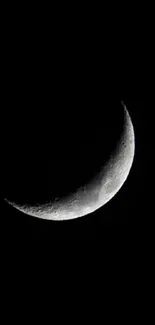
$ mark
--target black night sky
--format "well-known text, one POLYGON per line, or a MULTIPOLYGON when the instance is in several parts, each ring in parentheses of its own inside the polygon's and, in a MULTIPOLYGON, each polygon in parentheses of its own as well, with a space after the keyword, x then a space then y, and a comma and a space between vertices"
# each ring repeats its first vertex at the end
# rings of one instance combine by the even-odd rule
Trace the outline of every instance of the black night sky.
MULTIPOLYGON (((26 100, 20 116, 20 109, 14 110, 12 114, 7 115, 7 110, 4 118, 4 122, 7 126, 4 137, 3 147, 4 153, 2 182, 3 186, 3 193, 2 200, 3 212, 2 223, 4 236, 14 238, 37 239, 54 239, 58 240, 69 239, 93 239, 102 238, 103 229, 108 226, 115 227, 120 226, 124 227, 134 223, 134 218, 137 218, 141 199, 144 195, 146 157, 142 158, 143 148, 146 143, 144 131, 146 127, 146 117, 144 113, 144 100, 128 100, 122 98, 131 116, 135 131, 136 147, 134 162, 128 178, 126 182, 114 198, 103 207, 91 214, 81 218, 70 221, 60 222, 47 221, 31 217, 18 211, 3 201, 3 197, 8 195, 12 198, 20 197, 20 201, 27 199, 27 203, 32 203, 37 200, 41 201, 48 197, 49 193, 49 184, 44 180, 48 174, 51 167, 50 161, 57 156, 57 161, 56 165, 52 165, 54 188, 58 196, 67 193, 80 183, 88 180, 98 171, 100 164, 104 163, 104 158, 108 153, 109 148, 114 145, 114 134, 118 136, 121 131, 121 119, 119 113, 119 105, 120 101, 108 100, 100 100, 94 111, 95 98, 90 99, 86 107, 86 98, 79 110, 80 100, 79 96, 76 104, 73 108, 72 98, 68 103, 66 98, 57 101, 55 96, 53 108, 48 107, 48 109, 41 110, 42 97, 34 107, 31 103, 29 111, 27 104, 29 97, 26 100), (62 110, 60 108, 65 100, 68 104, 62 110), (44 192, 40 192, 40 188, 44 188, 44 192), (45 171, 42 177, 42 170, 45 171)), ((152 146, 151 141, 146 147, 150 146, 150 151, 152 146)), ((20 107, 19 101, 16 108, 20 107)))
POLYGON ((154 215, 150 208, 154 201, 154 132, 154 101, 144 100, 138 76, 142 76, 141 81, 150 80, 144 77, 146 58, 143 53, 152 53, 142 41, 142 48, 139 41, 141 32, 137 23, 139 33, 135 33, 136 41, 134 45, 132 36, 126 35, 126 26, 131 27, 126 20, 126 15, 121 17, 121 29, 124 34, 119 45, 119 34, 114 34, 115 28, 109 22, 107 26, 100 28, 100 21, 96 25, 91 17, 93 23, 84 27, 78 22, 74 28, 66 21, 64 25, 57 23, 49 27, 48 20, 44 26, 39 16, 36 23, 37 14, 24 18, 24 14, 17 11, 15 16, 7 10, 2 24, 1 47, 1 129, 2 133, 1 142, 1 236, 7 240, 26 239, 64 240, 83 239, 103 239, 107 229, 114 229, 117 238, 118 228, 124 234, 131 224, 133 229, 136 224, 141 225, 144 214, 146 223, 149 215, 154 215), (100 170, 117 141, 121 133, 122 123, 120 109, 120 101, 124 102, 130 114, 134 127, 136 144, 134 162, 128 178, 119 192, 103 207, 91 214, 71 221, 58 222, 42 220, 23 214, 5 202, 3 197, 31 204, 44 201, 56 196, 65 195, 87 182, 100 170), (145 185, 149 179, 149 186, 145 185), (131 76, 127 73, 128 68, 131 76), (136 97, 141 99, 131 99, 136 97), (133 88, 135 83, 135 92, 133 88))

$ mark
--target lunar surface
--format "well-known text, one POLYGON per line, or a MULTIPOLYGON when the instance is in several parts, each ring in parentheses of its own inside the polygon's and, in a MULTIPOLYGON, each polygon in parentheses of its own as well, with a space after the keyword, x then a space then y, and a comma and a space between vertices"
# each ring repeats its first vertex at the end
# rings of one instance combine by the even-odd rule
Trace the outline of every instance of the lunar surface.
MULTIPOLYGON (((17 209, 28 215, 49 220, 66 220, 81 217, 91 213, 100 208, 113 198, 120 189, 128 177, 133 162, 135 150, 135 142, 134 131, 131 119, 123 102, 123 124, 122 131, 115 147, 104 164, 90 181, 73 192, 73 193, 62 198, 57 197, 45 203, 32 205, 24 204, 20 204, 8 199, 5 199, 7 202, 17 209)), ((104 148, 100 149, 104 151, 104 148)))

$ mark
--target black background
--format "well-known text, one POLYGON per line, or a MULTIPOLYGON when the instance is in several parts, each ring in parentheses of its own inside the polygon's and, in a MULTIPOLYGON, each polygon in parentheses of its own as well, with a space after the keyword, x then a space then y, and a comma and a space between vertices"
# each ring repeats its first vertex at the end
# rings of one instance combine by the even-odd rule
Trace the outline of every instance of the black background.
MULTIPOLYGON (((92 166, 96 168, 101 158, 98 152, 102 153, 102 146, 106 144, 112 143, 113 135, 113 130, 119 118, 119 100, 98 100, 96 93, 90 102, 83 102, 81 110, 79 105, 80 99, 77 105, 68 104, 66 111, 61 109, 64 98, 58 104, 56 110, 54 104, 52 109, 43 111, 35 109, 31 106, 30 112, 25 108, 25 116, 21 109, 21 117, 19 117, 19 104, 17 110, 14 110, 12 118, 4 116, 4 121, 7 126, 5 132, 4 142, 3 181, 3 196, 6 195, 7 185, 10 181, 9 172, 9 167, 15 157, 22 150, 25 154, 25 148, 28 139, 31 137, 35 144, 28 146, 28 159, 23 157, 24 165, 32 166, 36 152, 45 159, 40 158, 44 170, 46 167, 45 161, 47 152, 52 151, 52 156, 56 154, 60 162, 63 153, 63 160, 66 153, 69 158, 74 155, 74 162, 83 156, 84 169, 88 168, 87 174, 94 172, 92 166), (23 139, 25 132, 29 135, 23 144, 23 139), (98 129, 100 128, 102 137, 98 138, 98 129), (22 144, 15 151, 15 143, 22 144), (96 99, 98 106, 93 111, 96 99), (40 133, 40 129, 43 122, 45 125, 40 133), (37 139, 33 140, 34 136, 34 128, 37 139), (15 111, 18 116, 15 119, 15 111), (24 120, 21 126, 20 120, 24 120), (80 151, 76 151, 80 146, 80 151), (36 127, 36 118, 38 122, 36 127)), ((3 233, 7 237, 37 239, 93 239, 102 238, 103 227, 108 226, 126 226, 130 224, 134 224, 141 213, 142 198, 144 197, 146 174, 145 172, 148 156, 143 154, 145 148, 148 152, 152 150, 152 145, 151 141, 146 143, 145 133, 147 128, 147 120, 145 112, 144 100, 130 100, 122 98, 127 107, 132 119, 135 131, 136 143, 136 151, 133 166, 129 176, 125 184, 113 199, 103 207, 93 213, 82 218, 71 221, 57 222, 36 219, 19 212, 2 200, 3 210, 2 225, 3 233)), ((25 194, 29 188, 29 182, 24 187, 25 194)), ((17 186, 16 178, 12 184, 15 190, 17 186)), ((68 173, 64 181, 70 180, 68 168, 68 173)), ((21 170, 21 185, 24 177, 21 170)), ((118 122, 115 132, 120 127, 118 122)))
MULTIPOLYGON (((150 187, 146 189, 146 183, 148 167, 152 179, 154 158, 153 151, 153 119, 151 115, 152 102, 141 100, 127 99, 135 97, 129 94, 134 78, 134 74, 130 77, 128 86, 120 71, 111 71, 117 63, 117 46, 106 51, 101 37, 95 33, 94 42, 90 33, 90 41, 86 35, 77 39, 74 34, 63 37, 63 31, 57 38, 57 33, 52 34, 52 42, 42 33, 26 29, 20 28, 14 22, 13 26, 5 26, 4 32, 2 65, 3 69, 1 90, 2 96, 1 128, 2 132, 2 154, 1 201, 2 207, 1 230, 4 237, 12 238, 75 239, 89 239, 103 238, 103 226, 122 226, 132 224, 145 213, 144 203, 151 194, 150 187), (74 185, 75 177, 77 183, 90 178, 98 169, 115 140, 114 134, 119 134, 121 126, 121 120, 119 114, 119 107, 120 99, 124 101, 131 116, 135 130, 136 142, 136 152, 133 166, 127 181, 116 196, 102 208, 94 213, 77 220, 62 222, 52 222, 36 219, 23 214, 13 208, 4 202, 4 197, 13 195, 15 199, 19 197, 21 201, 26 198, 30 201, 47 197, 48 189, 40 194, 40 184, 44 185, 44 181, 47 177, 50 169, 49 159, 57 157, 60 163, 55 174, 55 188, 58 174, 60 180, 68 186, 67 190, 74 185), (129 95, 125 98, 120 94, 119 85, 120 80, 124 82, 129 95), (80 172, 75 173, 76 167, 75 161, 79 161, 79 156, 81 161, 80 172), (29 182, 30 170, 36 182, 29 182), (69 159, 75 163, 68 166, 69 159), (63 169, 61 169, 61 161, 63 156, 63 169), (68 167, 68 174, 63 172, 68 167), (64 162, 64 156, 68 158, 64 162), (97 135, 100 129, 100 136, 97 135)), ((58 191, 61 187, 63 195, 66 188, 58 186, 58 191)), ((121 55, 125 54, 124 48, 121 55)))

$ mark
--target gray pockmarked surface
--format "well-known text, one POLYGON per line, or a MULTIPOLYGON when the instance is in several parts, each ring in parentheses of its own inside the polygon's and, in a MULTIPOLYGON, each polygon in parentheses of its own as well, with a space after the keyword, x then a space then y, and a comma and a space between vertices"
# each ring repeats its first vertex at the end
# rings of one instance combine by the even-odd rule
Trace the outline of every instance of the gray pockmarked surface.
POLYGON ((129 174, 133 162, 135 150, 135 140, 134 131, 131 119, 127 110, 123 103, 124 109, 124 124, 122 133, 118 142, 115 148, 108 159, 105 164, 94 178, 89 183, 84 186, 79 188, 74 193, 69 196, 62 198, 55 198, 55 200, 41 205, 36 206, 21 205, 14 202, 6 201, 22 212, 35 217, 51 220, 65 220, 77 218, 91 213, 98 209, 104 205, 115 196, 122 186, 126 180, 129 174))

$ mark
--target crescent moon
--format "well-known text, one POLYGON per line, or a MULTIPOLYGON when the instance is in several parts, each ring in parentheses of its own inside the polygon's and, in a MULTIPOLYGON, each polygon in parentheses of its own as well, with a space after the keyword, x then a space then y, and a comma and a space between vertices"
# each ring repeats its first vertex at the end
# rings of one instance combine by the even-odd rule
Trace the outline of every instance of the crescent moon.
POLYGON ((20 211, 31 216, 44 219, 51 220, 56 220, 56 221, 73 219, 84 216, 93 212, 105 205, 109 201, 113 198, 120 189, 125 182, 128 176, 133 163, 134 156, 135 152, 135 138, 133 125, 129 114, 123 102, 122 103, 124 110, 124 121, 123 130, 119 140, 115 148, 104 166, 100 170, 96 176, 86 185, 81 187, 75 192, 69 196, 64 198, 59 199, 55 198, 55 200, 51 202, 45 204, 32 206, 18 204, 5 199, 7 202, 20 211))

